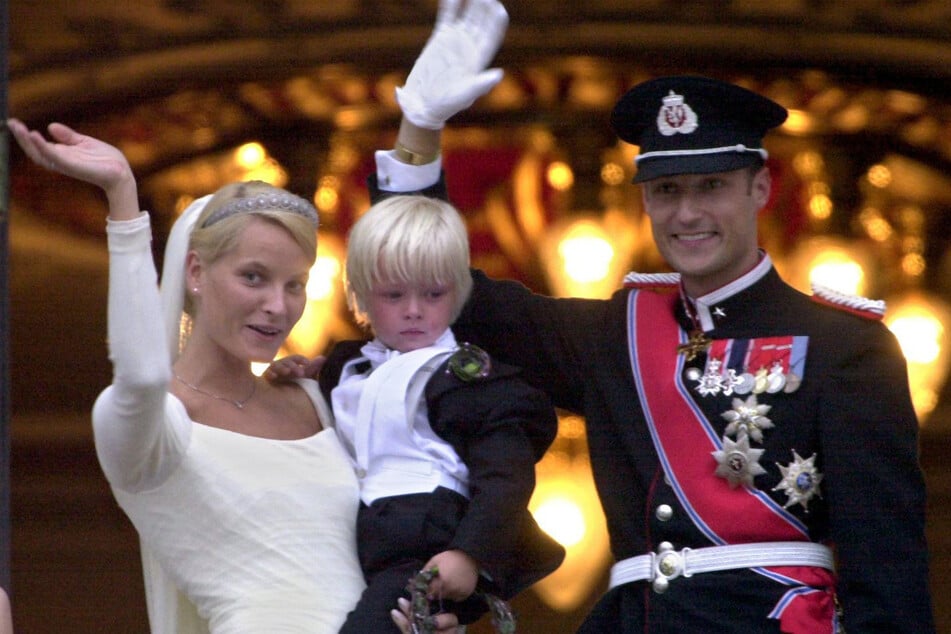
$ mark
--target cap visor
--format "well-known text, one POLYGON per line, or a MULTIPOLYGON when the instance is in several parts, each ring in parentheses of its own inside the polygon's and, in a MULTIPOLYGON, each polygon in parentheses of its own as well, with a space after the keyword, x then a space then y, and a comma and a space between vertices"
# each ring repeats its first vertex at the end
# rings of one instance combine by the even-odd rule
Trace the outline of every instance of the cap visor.
POLYGON ((662 177, 686 174, 706 174, 732 171, 750 166, 762 161, 760 154, 753 152, 724 152, 726 153, 685 156, 654 157, 643 160, 637 166, 637 171, 632 182, 640 183, 662 177))

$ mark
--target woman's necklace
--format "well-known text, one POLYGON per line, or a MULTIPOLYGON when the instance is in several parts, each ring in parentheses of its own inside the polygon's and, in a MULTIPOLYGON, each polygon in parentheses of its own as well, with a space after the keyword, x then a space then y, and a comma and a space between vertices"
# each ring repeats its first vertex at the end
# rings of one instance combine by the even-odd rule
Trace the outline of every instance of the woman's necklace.
POLYGON ((237 400, 217 395, 202 389, 182 378, 178 373, 174 373, 175 378, 186 387, 198 393, 211 398, 227 402, 235 406, 237 409, 242 410, 245 405, 254 395, 256 391, 257 380, 253 381, 251 392, 247 397, 241 400, 237 400))

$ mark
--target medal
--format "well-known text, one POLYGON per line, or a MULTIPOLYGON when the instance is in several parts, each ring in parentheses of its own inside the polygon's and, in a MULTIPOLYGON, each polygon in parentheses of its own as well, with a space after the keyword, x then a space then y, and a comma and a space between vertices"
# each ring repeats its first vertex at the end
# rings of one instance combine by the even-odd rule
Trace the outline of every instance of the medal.
POLYGON ((717 359, 711 358, 708 362, 704 373, 699 377, 696 389, 702 396, 717 395, 723 387, 723 379, 720 374, 720 370, 722 363, 717 359))
POLYGON ((712 342, 701 330, 695 330, 691 332, 687 343, 678 345, 677 350, 678 354, 686 354, 685 361, 691 361, 709 348, 712 342))
POLYGON ((748 394, 753 390, 754 384, 754 377, 750 372, 745 372, 738 376, 737 382, 738 381, 734 388, 735 393, 742 395, 748 394))
POLYGON ((787 501, 783 508, 787 508, 798 503, 808 512, 808 503, 814 495, 822 497, 818 487, 824 476, 819 473, 815 465, 816 454, 805 460, 793 449, 794 461, 785 466, 776 463, 783 476, 782 480, 772 491, 780 490, 786 493, 787 501))
POLYGON ((764 394, 792 393, 799 388, 805 363, 805 352, 809 337, 800 336, 776 337, 757 339, 710 339, 696 328, 691 333, 689 340, 678 347, 678 352, 686 354, 686 360, 690 361, 704 351, 708 356, 703 370, 694 365, 685 370, 686 380, 697 383, 694 389, 702 396, 764 394))
POLYGON ((750 395, 746 402, 738 398, 733 398, 732 405, 733 409, 720 414, 729 423, 724 432, 728 436, 735 436, 740 437, 748 434, 755 442, 763 443, 763 435, 762 430, 774 427, 772 421, 764 415, 771 409, 771 405, 759 404, 755 395, 750 395))
POLYGON ((695 389, 702 396, 716 396, 722 392, 726 397, 732 395, 736 386, 740 384, 740 379, 733 368, 723 370, 725 363, 722 356, 725 351, 726 340, 715 340, 711 343, 705 368, 703 373, 696 367, 688 368, 685 373, 687 379, 698 383, 695 389))
POLYGON ((786 383, 783 389, 784 393, 791 393, 796 391, 799 387, 801 383, 801 378, 796 374, 791 372, 786 375, 786 383))
POLYGON ((711 453, 718 463, 715 474, 726 479, 732 489, 741 484, 752 488, 754 477, 767 472, 758 462, 765 449, 750 449, 749 438, 746 434, 740 434, 739 439, 735 442, 725 435, 722 439, 722 449, 715 451, 711 453))
POLYGON ((783 368, 782 364, 777 362, 771 368, 767 376, 767 382, 766 393, 775 394, 783 389, 786 383, 786 378, 783 372, 783 368))
POLYGON ((734 369, 728 369, 725 376, 723 379, 723 393, 725 396, 729 396, 733 394, 736 388, 740 385, 741 381, 740 377, 738 377, 734 369))

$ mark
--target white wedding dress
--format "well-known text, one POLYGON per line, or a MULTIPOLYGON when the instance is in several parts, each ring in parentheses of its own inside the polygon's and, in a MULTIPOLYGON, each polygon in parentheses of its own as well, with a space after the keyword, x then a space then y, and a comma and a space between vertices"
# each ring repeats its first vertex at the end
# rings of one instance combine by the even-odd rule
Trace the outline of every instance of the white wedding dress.
MULTIPOLYGON (((191 421, 181 401, 166 391, 171 373, 150 246, 151 234, 147 214, 137 220, 108 223, 110 257, 109 344, 115 371, 113 384, 100 394, 92 414, 99 459, 117 500, 140 534, 149 618, 153 634, 284 632, 336 634, 365 587, 356 554, 355 519, 359 501, 357 480, 332 428, 301 440, 285 441, 248 436, 191 421)), ((334 420, 314 381, 299 381, 314 403, 323 422, 334 420)))

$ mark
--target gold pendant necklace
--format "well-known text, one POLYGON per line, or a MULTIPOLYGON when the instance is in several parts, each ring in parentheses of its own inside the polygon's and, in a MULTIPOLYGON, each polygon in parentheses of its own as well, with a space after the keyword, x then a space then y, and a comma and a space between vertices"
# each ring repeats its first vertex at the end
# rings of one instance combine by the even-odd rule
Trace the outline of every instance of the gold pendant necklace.
POLYGON ((242 400, 237 400, 217 395, 202 389, 188 382, 177 373, 173 373, 175 378, 186 387, 198 393, 208 397, 230 403, 238 409, 242 410, 247 402, 253 397, 256 391, 257 380, 253 381, 251 392, 247 397, 242 400))

